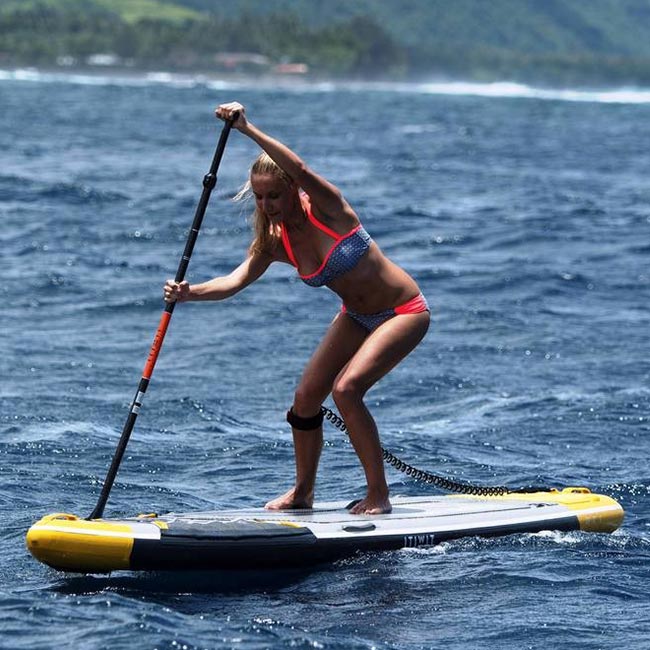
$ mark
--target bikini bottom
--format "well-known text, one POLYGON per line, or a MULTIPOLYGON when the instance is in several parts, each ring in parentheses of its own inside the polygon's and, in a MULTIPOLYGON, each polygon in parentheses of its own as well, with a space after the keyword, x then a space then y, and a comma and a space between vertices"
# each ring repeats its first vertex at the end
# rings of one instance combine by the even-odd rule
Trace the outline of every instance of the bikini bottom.
POLYGON ((341 311, 346 314, 370 332, 374 331, 380 325, 390 319, 398 315, 405 314, 415 314, 430 310, 426 299, 421 292, 420 294, 403 304, 396 307, 373 314, 361 314, 348 309, 345 305, 342 305, 341 311))

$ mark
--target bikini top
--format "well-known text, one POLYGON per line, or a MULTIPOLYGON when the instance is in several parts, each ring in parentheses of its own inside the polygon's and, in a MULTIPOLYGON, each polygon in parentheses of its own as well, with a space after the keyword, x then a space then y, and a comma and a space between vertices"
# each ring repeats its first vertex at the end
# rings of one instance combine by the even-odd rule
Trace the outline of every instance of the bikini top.
MULTIPOLYGON (((308 219, 313 225, 333 238, 334 242, 321 265, 315 272, 308 275, 298 275, 308 286, 319 287, 328 284, 345 273, 353 269, 370 246, 372 239, 362 225, 358 225, 345 235, 339 235, 317 219, 313 214, 309 202, 303 202, 308 219)), ((286 252, 292 264, 298 269, 297 261, 293 253, 286 228, 281 223, 281 237, 286 252)))

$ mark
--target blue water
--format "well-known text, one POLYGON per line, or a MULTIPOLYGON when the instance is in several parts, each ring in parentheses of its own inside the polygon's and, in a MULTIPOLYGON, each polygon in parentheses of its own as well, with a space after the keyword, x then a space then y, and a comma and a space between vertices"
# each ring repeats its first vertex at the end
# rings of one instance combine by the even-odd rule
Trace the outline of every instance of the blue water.
MULTIPOLYGON (((650 322, 650 93, 584 94, 517 92, 504 88, 231 85, 168 78, 128 79, 0 74, 0 199, 2 282, 0 457, 1 566, 0 571, 0 648, 39 648, 381 648, 650 648, 650 364, 648 357, 650 322), (24 532, 38 517, 58 510, 88 516, 96 501, 160 317, 162 282, 174 274, 220 127, 212 117, 212 107, 231 98, 245 102, 253 119, 286 142, 340 186, 381 248, 416 277, 432 306, 434 325, 420 347, 368 395, 386 446, 417 466, 461 480, 492 484, 584 485, 617 498, 628 512, 622 528, 612 535, 554 533, 456 541, 434 548, 365 555, 311 571, 174 576, 67 577, 35 562, 24 548, 24 532)), ((339 306, 334 295, 302 285, 288 266, 277 266, 244 292, 224 303, 182 305, 176 310, 143 408, 107 506, 107 516, 259 505, 287 488, 293 475, 292 447, 284 418, 300 370, 339 306)), ((193 282, 227 272, 240 262, 250 241, 245 209, 230 200, 244 180, 256 147, 233 132, 189 271, 193 282)), ((361 496, 365 482, 346 436, 330 428, 322 462, 317 498, 346 500, 361 496)), ((389 469, 392 494, 426 494, 428 489, 389 469)))

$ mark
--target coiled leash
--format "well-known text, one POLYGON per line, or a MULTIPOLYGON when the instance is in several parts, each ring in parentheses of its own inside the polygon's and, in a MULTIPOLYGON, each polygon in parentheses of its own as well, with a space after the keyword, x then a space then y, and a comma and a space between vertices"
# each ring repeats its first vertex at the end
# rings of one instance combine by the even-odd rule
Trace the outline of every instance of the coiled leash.
MULTIPOLYGON (((447 491, 476 496, 497 496, 511 493, 549 491, 546 487, 531 487, 514 490, 509 489, 504 486, 479 486, 457 481, 419 469, 403 461, 392 453, 382 447, 382 452, 384 460, 396 469, 419 481, 435 486, 447 491)), ((338 429, 349 435, 347 428, 342 418, 334 411, 322 405, 321 414, 338 429)))

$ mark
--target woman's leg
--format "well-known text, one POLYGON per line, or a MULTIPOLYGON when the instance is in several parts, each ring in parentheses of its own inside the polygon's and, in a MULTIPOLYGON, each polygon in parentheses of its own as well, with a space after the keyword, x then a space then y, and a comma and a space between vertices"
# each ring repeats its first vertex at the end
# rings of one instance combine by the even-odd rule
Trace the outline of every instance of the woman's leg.
POLYGON ((367 479, 367 495, 350 510, 354 514, 379 514, 391 512, 388 487, 385 479, 383 458, 376 424, 364 403, 363 398, 367 391, 416 347, 429 329, 429 312, 422 312, 417 314, 398 315, 382 324, 368 337, 334 381, 333 396, 347 427, 353 445, 361 461, 367 479))
MULTIPOLYGON (((319 413, 322 403, 332 390, 332 386, 337 375, 359 348, 368 335, 366 330, 343 314, 338 314, 305 368, 295 394, 293 412, 300 418, 311 418, 319 413)), ((322 425, 314 429, 305 430, 292 427, 296 466, 296 481, 294 487, 284 494, 266 504, 266 509, 311 508, 313 504, 316 475, 323 442, 322 425)))

